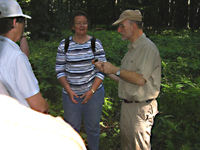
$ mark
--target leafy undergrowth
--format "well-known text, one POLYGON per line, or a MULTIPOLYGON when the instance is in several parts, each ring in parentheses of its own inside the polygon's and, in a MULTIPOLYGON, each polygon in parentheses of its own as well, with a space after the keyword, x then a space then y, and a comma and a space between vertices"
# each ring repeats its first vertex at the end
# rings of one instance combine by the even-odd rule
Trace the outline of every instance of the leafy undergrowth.
MULTIPOLYGON (((158 98, 159 108, 160 113, 156 116, 154 125, 152 131, 152 149, 157 150, 197 150, 200 146, 200 125, 199 127, 200 121, 200 79, 199 75, 200 69, 200 45, 199 41, 200 41, 199 31, 191 33, 189 30, 184 30, 180 32, 171 31, 171 30, 169 31, 164 31, 159 34, 151 33, 153 32, 147 32, 148 37, 156 44, 160 52, 162 63, 162 86, 160 94, 158 98)), ((61 86, 56 78, 55 68, 55 59, 58 45, 62 39, 53 40, 47 41, 41 40, 29 41, 30 49, 30 61, 33 67, 35 73, 39 81, 42 94, 48 101, 50 105, 50 113, 55 116, 63 116, 61 92, 62 87, 61 86)), ((100 150, 118 150, 120 146, 120 131, 119 124, 121 100, 118 97, 118 90, 117 85, 118 84, 106 77, 104 81, 104 85, 106 94, 101 123, 100 150)), ((121 60, 127 50, 127 42, 122 41, 120 36, 117 32, 111 31, 90 31, 89 34, 92 35, 101 40, 105 51, 107 60, 120 67, 121 60)), ((71 33, 67 31, 64 31, 62 37, 68 37, 71 33)), ((81 134, 87 144, 86 136, 84 130, 81 134)))

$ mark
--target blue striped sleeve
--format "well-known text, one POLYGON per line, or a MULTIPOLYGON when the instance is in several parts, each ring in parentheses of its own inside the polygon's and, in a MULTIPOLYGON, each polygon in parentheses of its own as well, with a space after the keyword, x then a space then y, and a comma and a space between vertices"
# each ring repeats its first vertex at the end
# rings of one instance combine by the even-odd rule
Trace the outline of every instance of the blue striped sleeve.
POLYGON ((59 47, 58 48, 56 59, 56 61, 55 70, 57 74, 57 78, 59 78, 63 76, 66 76, 65 73, 66 57, 66 56, 64 48, 65 40, 63 39, 60 43, 59 47))
MULTIPOLYGON (((95 49, 94 58, 100 60, 98 61, 106 62, 107 61, 105 56, 105 52, 103 48, 103 46, 100 40, 98 39, 96 39, 95 45, 95 49)), ((103 80, 105 76, 105 74, 96 69, 97 70, 96 73, 97 71, 96 76, 97 77, 103 80)))

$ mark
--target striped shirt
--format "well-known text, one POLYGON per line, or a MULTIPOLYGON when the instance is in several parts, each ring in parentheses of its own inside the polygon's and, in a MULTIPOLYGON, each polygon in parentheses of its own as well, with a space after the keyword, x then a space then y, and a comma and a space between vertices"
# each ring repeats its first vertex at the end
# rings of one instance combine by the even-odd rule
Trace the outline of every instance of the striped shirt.
MULTIPOLYGON (((102 45, 100 41, 101 40, 96 39, 95 46, 95 50, 94 54, 91 48, 91 41, 92 37, 91 36, 90 40, 83 44, 79 44, 73 41, 72 36, 70 36, 69 41, 69 46, 67 52, 65 52, 65 39, 62 40, 59 45, 56 59, 56 63, 55 70, 57 72, 57 76, 58 80, 61 77, 66 76, 68 82, 71 88, 77 95, 81 95, 85 93, 90 90, 91 87, 95 78, 96 77, 97 77, 103 80, 104 78, 104 74, 98 71, 92 63, 92 60, 97 58, 101 61, 107 61, 105 57, 105 53, 102 45)), ((63 92, 67 94, 67 92, 66 92, 63 87, 63 92)), ((99 88, 103 85, 101 84, 98 88, 99 88)))

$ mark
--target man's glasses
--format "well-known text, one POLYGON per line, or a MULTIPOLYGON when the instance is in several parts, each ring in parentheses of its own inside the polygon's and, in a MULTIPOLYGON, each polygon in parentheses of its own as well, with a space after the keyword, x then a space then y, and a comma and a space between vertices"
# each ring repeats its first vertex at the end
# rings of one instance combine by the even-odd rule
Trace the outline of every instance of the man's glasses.
POLYGON ((119 24, 119 26, 118 27, 122 29, 126 26, 123 24, 119 24))
POLYGON ((76 22, 75 25, 80 26, 87 26, 89 24, 86 22, 82 23, 80 22, 76 22))

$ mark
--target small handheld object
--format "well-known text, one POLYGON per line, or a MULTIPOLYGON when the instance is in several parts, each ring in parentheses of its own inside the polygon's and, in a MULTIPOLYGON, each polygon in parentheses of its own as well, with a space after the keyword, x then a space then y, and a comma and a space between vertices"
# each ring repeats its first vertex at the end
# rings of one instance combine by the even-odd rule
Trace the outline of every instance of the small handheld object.
POLYGON ((98 59, 96 59, 95 58, 94 63, 98 62, 98 59))

